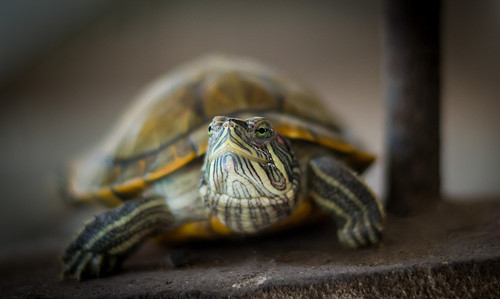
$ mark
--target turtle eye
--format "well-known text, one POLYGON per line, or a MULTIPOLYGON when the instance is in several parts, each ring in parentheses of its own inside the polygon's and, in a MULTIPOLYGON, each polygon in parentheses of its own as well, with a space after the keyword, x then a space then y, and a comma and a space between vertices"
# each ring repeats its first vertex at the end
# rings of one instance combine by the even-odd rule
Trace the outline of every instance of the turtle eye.
POLYGON ((271 135, 271 130, 268 124, 262 124, 258 126, 255 132, 256 137, 260 139, 266 139, 270 137, 271 135))
POLYGON ((208 129, 208 133, 210 137, 212 133, 212 125, 209 125, 208 129))

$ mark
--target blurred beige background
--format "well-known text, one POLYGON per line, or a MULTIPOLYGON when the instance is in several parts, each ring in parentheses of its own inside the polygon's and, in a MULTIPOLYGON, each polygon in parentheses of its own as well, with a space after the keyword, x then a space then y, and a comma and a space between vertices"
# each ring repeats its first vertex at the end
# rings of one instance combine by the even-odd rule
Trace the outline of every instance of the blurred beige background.
MULTIPOLYGON (((82 152, 104 135, 143 85, 178 64, 207 53, 216 52, 252 56, 276 67, 314 88, 343 119, 346 124, 370 150, 378 154, 380 160, 366 174, 368 182, 383 199, 384 195, 384 100, 382 61, 382 1, 113 1, 78 1, 48 0, 43 2, 20 0, 0 2, 0 157, 0 244, 33 236, 40 231, 51 231, 68 213, 55 193, 55 172, 69 159, 82 152)), ((443 1, 442 38, 443 85, 442 134, 442 183, 444 195, 454 199, 471 199, 500 196, 500 122, 498 115, 500 108, 500 1, 443 1)))

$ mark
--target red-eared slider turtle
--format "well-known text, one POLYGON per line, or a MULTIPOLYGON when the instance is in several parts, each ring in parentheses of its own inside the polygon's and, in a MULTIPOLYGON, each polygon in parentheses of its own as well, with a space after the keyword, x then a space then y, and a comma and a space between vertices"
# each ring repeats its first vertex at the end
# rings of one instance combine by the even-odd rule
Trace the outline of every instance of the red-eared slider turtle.
POLYGON ((68 194, 77 201, 99 200, 115 208, 89 221, 64 253, 63 277, 96 277, 112 271, 148 237, 165 234, 166 240, 242 233, 253 234, 299 222, 319 208, 331 214, 338 224, 338 238, 344 246, 355 248, 377 244, 381 238, 383 207, 370 189, 356 173, 362 171, 373 162, 374 156, 361 150, 348 139, 334 117, 315 95, 289 79, 251 60, 222 57, 212 57, 202 59, 173 72, 153 83, 138 99, 104 143, 91 154, 73 166, 68 179, 68 194))

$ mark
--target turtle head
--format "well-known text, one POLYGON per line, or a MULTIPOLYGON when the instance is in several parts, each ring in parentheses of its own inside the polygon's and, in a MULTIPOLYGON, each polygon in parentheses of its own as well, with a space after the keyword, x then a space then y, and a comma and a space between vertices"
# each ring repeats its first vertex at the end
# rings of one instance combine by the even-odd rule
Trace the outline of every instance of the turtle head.
POLYGON ((288 217, 294 209, 298 191, 300 175, 300 169, 288 141, 282 136, 275 132, 271 124, 267 119, 260 117, 253 117, 246 120, 226 117, 215 117, 208 128, 209 140, 202 177, 201 193, 205 202, 215 216, 224 224, 234 230, 241 232, 255 232, 266 228, 288 217))

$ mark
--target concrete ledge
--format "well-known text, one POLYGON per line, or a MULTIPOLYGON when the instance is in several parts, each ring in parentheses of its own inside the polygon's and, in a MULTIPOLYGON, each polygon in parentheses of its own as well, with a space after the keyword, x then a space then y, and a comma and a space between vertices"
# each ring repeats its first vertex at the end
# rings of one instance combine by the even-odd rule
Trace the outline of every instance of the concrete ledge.
POLYGON ((343 250, 335 239, 335 231, 330 222, 318 223, 292 231, 264 237, 238 240, 194 243, 177 248, 166 248, 153 244, 146 245, 124 265, 123 271, 114 276, 81 282, 58 280, 59 265, 58 256, 65 244, 33 245, 22 253, 18 252, 3 256, 0 262, 0 287, 2 296, 71 297, 144 297, 155 296, 176 297, 180 296, 193 297, 291 297, 295 298, 317 296, 386 297, 500 297, 500 201, 475 204, 440 204, 419 215, 402 219, 389 217, 382 247, 355 251, 343 250), (171 258, 183 260, 187 255, 189 264, 174 268, 171 258))

